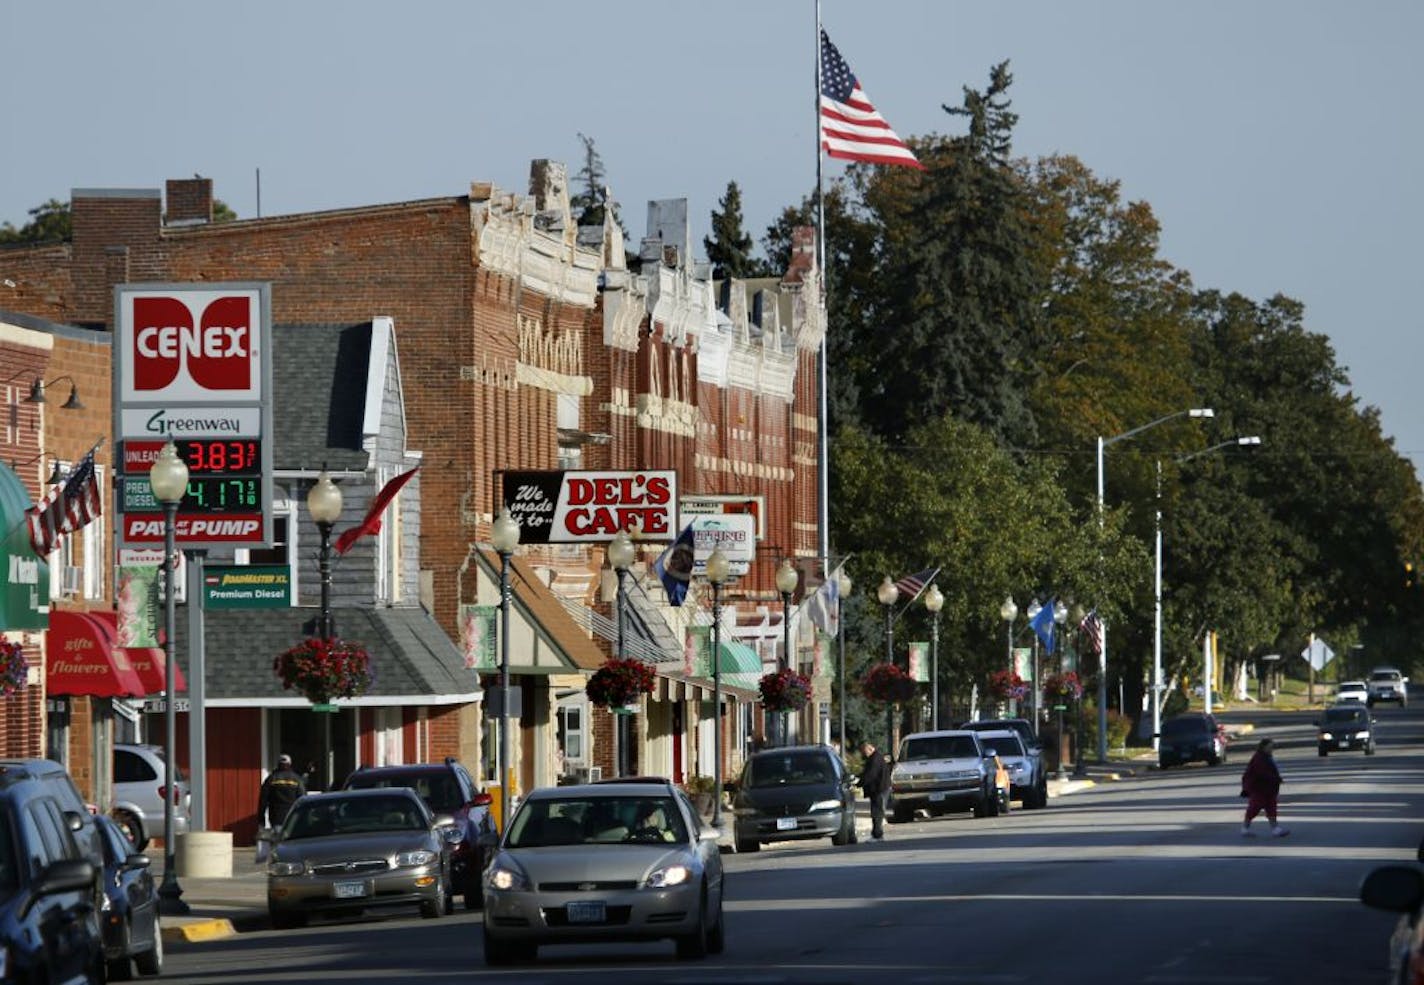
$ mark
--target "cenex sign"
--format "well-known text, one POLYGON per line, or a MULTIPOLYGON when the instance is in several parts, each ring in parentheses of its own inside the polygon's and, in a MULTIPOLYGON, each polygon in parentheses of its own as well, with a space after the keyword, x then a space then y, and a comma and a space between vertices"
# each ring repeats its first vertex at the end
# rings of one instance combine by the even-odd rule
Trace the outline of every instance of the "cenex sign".
POLYGON ((676 536, 675 526, 677 498, 675 470, 638 470, 634 471, 512 471, 502 473, 503 502, 520 526, 523 543, 569 543, 610 541, 620 531, 636 529, 642 539, 670 541, 676 536))
POLYGON ((118 535, 121 546, 162 545, 165 525, 161 508, 145 493, 156 441, 173 438, 189 467, 189 489, 178 509, 175 528, 179 548, 200 549, 216 545, 271 546, 272 427, 270 293, 266 283, 221 284, 128 284, 115 287, 114 430, 121 443, 118 535), (248 447, 257 453, 216 464, 207 450, 248 447))

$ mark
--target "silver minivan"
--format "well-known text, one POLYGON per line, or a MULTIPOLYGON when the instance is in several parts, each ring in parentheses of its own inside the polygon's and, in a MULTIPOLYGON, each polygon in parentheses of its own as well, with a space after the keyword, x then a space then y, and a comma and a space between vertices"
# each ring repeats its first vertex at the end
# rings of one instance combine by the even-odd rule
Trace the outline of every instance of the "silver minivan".
MULTIPOLYGON (((164 824, 165 763, 163 747, 149 744, 115 744, 113 758, 113 805, 110 814, 134 846, 135 851, 143 851, 153 837, 162 837, 164 824)), ((175 836, 187 833, 190 821, 190 796, 189 787, 181 769, 175 766, 177 777, 177 791, 174 805, 173 824, 175 836)))

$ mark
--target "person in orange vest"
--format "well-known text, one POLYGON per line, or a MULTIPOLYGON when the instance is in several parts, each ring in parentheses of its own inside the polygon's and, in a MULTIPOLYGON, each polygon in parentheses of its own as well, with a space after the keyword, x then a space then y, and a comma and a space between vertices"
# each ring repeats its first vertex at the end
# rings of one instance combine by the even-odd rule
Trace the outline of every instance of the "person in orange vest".
POLYGON ((1002 814, 1009 814, 1011 783, 1008 771, 996 751, 992 758, 994 770, 995 795, 998 806, 998 812, 1002 814))

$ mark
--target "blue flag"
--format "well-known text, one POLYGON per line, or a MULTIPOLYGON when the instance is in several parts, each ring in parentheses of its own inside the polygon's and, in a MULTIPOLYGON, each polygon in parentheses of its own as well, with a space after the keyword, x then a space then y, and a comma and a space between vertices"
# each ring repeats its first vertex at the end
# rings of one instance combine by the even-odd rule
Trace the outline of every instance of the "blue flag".
POLYGON ((1054 648, 1054 641, 1055 625, 1054 616, 1055 600, 1050 598, 1031 619, 1029 625, 1040 639, 1048 652, 1052 652, 1054 648))
POLYGON ((682 531, 672 545, 659 556, 653 565, 654 571, 662 582, 668 595, 669 604, 673 606, 681 606, 686 596, 691 579, 694 565, 694 544, 692 527, 689 523, 682 531))

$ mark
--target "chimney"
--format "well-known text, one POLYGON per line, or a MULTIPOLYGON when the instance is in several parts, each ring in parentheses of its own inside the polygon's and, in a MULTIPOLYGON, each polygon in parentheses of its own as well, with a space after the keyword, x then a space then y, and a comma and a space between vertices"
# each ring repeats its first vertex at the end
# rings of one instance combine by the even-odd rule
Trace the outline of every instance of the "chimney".
POLYGON ((191 179, 169 179, 166 183, 167 214, 165 224, 171 226, 211 223, 213 218, 213 202, 212 179, 195 176, 191 179))

